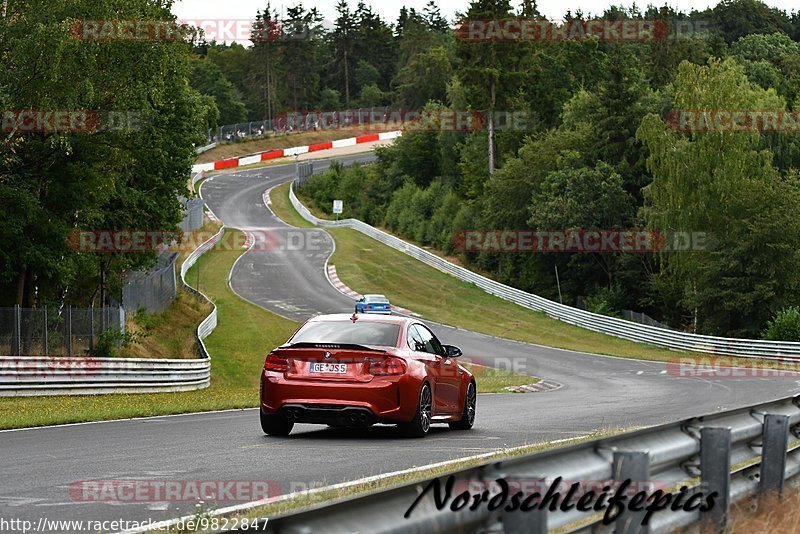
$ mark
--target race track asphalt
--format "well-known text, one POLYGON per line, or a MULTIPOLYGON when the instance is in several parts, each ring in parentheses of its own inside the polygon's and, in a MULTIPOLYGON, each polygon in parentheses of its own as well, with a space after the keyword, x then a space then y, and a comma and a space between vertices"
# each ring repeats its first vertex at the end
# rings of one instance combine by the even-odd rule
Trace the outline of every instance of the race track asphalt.
MULTIPOLYGON (((468 356, 506 367, 510 364, 526 373, 562 383, 558 391, 523 395, 486 395, 479 397, 477 426, 468 433, 435 428, 428 438, 411 442, 399 439, 393 427, 377 427, 352 432, 299 424, 288 438, 268 438, 260 432, 257 410, 249 410, 1 432, 0 517, 38 522, 42 516, 49 519, 162 520, 195 512, 194 503, 156 502, 85 502, 69 488, 83 480, 230 481, 269 481, 272 494, 288 493, 517 446, 584 435, 599 429, 647 426, 781 398, 800 392, 796 379, 730 378, 707 379, 671 377, 665 364, 577 353, 498 339, 432 323, 442 341, 460 346, 468 356)), ((272 238, 270 250, 255 250, 242 257, 232 273, 231 286, 242 297, 280 315, 300 321, 319 313, 350 312, 354 303, 330 286, 323 272, 335 244, 323 230, 290 228, 275 217, 263 204, 263 192, 294 177, 294 164, 216 174, 202 185, 202 194, 210 208, 229 227, 268 230, 272 238)), ((371 154, 339 158, 346 163, 371 160, 371 154)), ((222 500, 204 505, 212 509, 238 503, 222 500)), ((328 161, 316 161, 316 170, 327 168, 328 161)))

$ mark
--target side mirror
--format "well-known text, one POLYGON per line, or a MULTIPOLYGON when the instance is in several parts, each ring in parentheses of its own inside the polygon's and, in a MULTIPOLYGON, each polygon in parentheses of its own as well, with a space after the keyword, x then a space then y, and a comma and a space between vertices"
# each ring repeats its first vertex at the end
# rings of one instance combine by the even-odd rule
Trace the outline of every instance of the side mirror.
POLYGON ((356 302, 363 303, 365 302, 365 298, 361 298, 356 302))
POLYGON ((442 348, 444 348, 446 352, 448 357, 453 358, 459 358, 463 356, 461 349, 455 346, 446 345, 442 348))

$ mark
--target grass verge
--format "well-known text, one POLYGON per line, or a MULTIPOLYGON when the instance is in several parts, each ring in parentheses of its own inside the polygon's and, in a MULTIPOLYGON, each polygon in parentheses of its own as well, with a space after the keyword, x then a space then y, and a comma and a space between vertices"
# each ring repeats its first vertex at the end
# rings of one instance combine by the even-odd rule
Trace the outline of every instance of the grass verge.
POLYGON ((140 312, 127 321, 126 331, 135 335, 136 342, 119 350, 118 356, 122 358, 169 359, 197 359, 197 345, 194 337, 197 327, 212 311, 211 305, 195 298, 186 291, 179 289, 175 299, 168 309, 161 313, 151 314, 140 312))
POLYGON ((287 182, 272 189, 270 193, 270 207, 275 214, 283 221, 292 226, 300 228, 312 228, 314 225, 307 221, 295 210, 290 201, 289 196, 289 189, 292 182, 287 182))
POLYGON ((478 393, 510 393, 505 389, 509 387, 532 385, 539 383, 542 379, 517 373, 511 371, 478 365, 462 363, 476 378, 476 382, 478 387, 478 393))
MULTIPOLYGON (((376 292, 386 294, 394 304, 411 310, 428 319, 490 335, 557 348, 622 357, 660 361, 675 361, 682 353, 629 341, 580 328, 548 317, 545 313, 532 311, 489 294, 474 285, 456 279, 354 230, 343 228, 328 229, 336 241, 336 252, 331 260, 341 280, 350 287, 363 294, 376 292)), ((275 189, 272 194, 273 210, 282 219, 293 225, 300 216, 288 200, 288 184, 275 189)), ((695 358, 710 358, 704 355, 691 354, 695 358)), ((746 360, 726 359, 733 363, 746 360)))
MULTIPOLYGON (((783 497, 777 494, 769 494, 760 499, 754 498, 747 499, 737 504, 732 506, 729 532, 735 534, 747 534, 756 532, 789 534, 798 532, 798 524, 800 520, 800 508, 794 506, 800 504, 800 489, 788 486, 783 497)), ((708 532, 713 531, 709 527, 708 532)))

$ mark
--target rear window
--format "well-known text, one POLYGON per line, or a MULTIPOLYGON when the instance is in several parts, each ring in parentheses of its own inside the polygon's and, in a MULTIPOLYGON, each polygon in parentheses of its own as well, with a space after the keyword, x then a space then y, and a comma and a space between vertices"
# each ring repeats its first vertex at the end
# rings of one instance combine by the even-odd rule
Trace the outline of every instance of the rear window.
POLYGON ((370 303, 377 303, 388 304, 389 300, 385 297, 376 297, 372 296, 374 297, 367 297, 365 300, 370 303))
POLYGON ((367 322, 348 322, 319 322, 307 323, 291 340, 291 344, 302 343, 330 343, 353 344, 372 346, 396 347, 400 331, 399 325, 389 323, 367 322))

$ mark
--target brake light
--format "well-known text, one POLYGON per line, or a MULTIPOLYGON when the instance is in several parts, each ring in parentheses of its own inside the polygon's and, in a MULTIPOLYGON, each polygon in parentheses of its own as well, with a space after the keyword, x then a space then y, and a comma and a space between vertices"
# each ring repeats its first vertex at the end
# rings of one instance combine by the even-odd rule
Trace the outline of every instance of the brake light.
POLYGON ((289 367, 289 363, 288 359, 283 358, 279 356, 275 353, 270 353, 266 359, 264 366, 264 370, 268 371, 277 372, 284 372, 288 371, 289 367))
POLYGON ((372 306, 371 305, 367 305, 366 308, 368 310, 372 309, 372 306))
POLYGON ((406 371, 406 364, 402 359, 396 358, 388 358, 381 360, 370 360, 369 373, 374 376, 403 375, 406 371))

